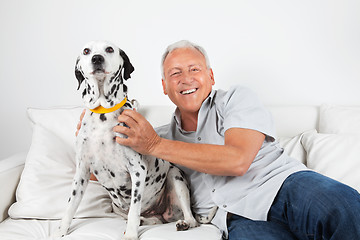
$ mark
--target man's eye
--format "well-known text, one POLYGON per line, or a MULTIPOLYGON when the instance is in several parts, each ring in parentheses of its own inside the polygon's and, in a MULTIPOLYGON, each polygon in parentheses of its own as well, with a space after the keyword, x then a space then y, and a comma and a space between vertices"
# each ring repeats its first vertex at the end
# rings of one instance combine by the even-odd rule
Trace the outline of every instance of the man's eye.
POLYGON ((83 50, 83 54, 86 55, 90 54, 91 50, 90 52, 90 49, 86 48, 83 50))
POLYGON ((201 70, 197 68, 196 68, 192 68, 191 71, 193 72, 197 72, 201 70))
POLYGON ((104 50, 108 53, 113 53, 114 51, 115 50, 111 47, 108 47, 104 50))
POLYGON ((180 72, 174 72, 169 75, 171 76, 175 76, 180 74, 180 72))

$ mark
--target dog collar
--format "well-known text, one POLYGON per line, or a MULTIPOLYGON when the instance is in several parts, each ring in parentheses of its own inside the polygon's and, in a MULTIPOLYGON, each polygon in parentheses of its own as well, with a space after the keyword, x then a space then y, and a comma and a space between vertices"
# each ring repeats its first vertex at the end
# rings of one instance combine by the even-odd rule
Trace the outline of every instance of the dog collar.
POLYGON ((127 100, 126 96, 120 103, 111 108, 105 108, 101 106, 101 105, 93 109, 91 109, 89 110, 95 113, 101 114, 113 112, 119 109, 123 106, 124 106, 127 101, 127 100))

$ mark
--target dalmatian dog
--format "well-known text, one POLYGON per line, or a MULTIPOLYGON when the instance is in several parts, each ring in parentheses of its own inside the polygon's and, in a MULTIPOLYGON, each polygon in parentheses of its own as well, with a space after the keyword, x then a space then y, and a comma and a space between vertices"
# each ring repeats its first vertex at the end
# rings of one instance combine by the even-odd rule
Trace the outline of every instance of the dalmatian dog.
POLYGON ((208 223, 215 214, 215 210, 207 217, 199 216, 195 219, 191 212, 189 190, 185 177, 180 170, 168 162, 152 156, 142 155, 128 147, 119 145, 115 140, 118 133, 113 132, 113 127, 120 123, 116 120, 125 108, 135 109, 138 103, 127 99, 127 87, 123 80, 128 80, 134 68, 125 52, 109 42, 96 41, 86 44, 76 62, 75 73, 79 85, 78 90, 82 87, 82 98, 87 109, 76 142, 76 173, 73 180, 71 195, 68 200, 68 206, 59 228, 52 236, 61 237, 66 235, 89 181, 91 173, 95 175, 99 182, 108 192, 111 198, 114 212, 127 219, 127 227, 123 239, 129 240, 138 239, 138 229, 140 224, 146 225, 177 221, 176 228, 180 231, 195 227, 202 223, 208 223))

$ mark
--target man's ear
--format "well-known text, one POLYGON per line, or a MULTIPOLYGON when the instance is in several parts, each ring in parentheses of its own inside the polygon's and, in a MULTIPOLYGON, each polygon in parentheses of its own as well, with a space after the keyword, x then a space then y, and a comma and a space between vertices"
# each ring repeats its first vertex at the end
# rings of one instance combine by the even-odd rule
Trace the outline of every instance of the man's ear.
POLYGON ((78 57, 76 62, 75 69, 75 75, 78 81, 78 86, 77 90, 79 90, 81 84, 85 78, 82 73, 81 70, 81 69, 78 65, 80 58, 81 57, 78 57))
POLYGON ((120 55, 124 61, 124 67, 123 65, 124 70, 123 75, 124 79, 126 80, 130 78, 130 74, 134 71, 134 68, 125 52, 123 50, 119 49, 120 55))
POLYGON ((164 79, 162 79, 162 83, 163 89, 164 94, 167 95, 166 87, 166 83, 164 79))
POLYGON ((212 68, 209 69, 210 73, 209 72, 210 76, 210 77, 212 81, 212 85, 216 84, 215 83, 214 76, 212 68))

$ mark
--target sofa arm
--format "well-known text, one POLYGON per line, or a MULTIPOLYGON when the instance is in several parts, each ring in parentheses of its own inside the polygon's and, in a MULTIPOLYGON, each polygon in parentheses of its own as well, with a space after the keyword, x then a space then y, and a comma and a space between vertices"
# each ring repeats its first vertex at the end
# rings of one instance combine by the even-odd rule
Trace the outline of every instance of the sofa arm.
POLYGON ((0 204, 0 222, 1 222, 8 217, 8 210, 11 205, 15 200, 15 194, 17 186, 19 182, 22 171, 23 170, 26 156, 25 152, 19 153, 11 156, 5 159, 0 160, 0 187, 1 191, 0 204))

